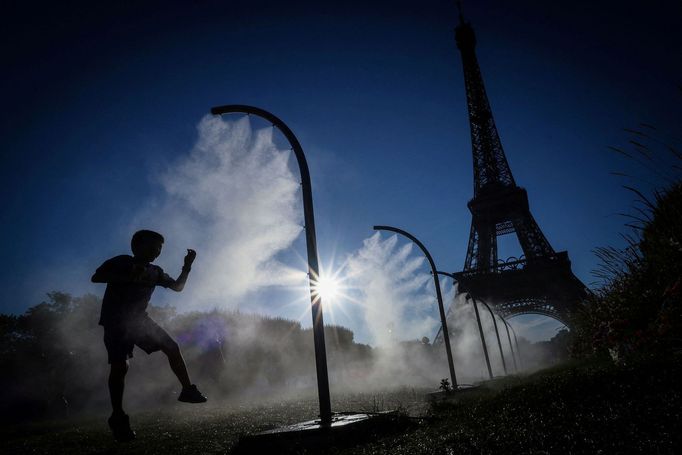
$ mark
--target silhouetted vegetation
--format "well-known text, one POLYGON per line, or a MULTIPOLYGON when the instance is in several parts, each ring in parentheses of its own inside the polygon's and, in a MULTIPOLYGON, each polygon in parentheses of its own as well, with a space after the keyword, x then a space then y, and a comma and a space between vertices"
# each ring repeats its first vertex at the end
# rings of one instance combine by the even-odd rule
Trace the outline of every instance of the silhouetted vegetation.
POLYGON ((682 154, 677 148, 657 139, 653 134, 654 128, 643 124, 641 130, 627 130, 637 138, 630 141, 631 151, 612 148, 616 151, 635 161, 657 176, 666 186, 649 197, 631 186, 624 186, 637 197, 632 213, 627 213, 629 233, 622 235, 628 245, 624 248, 603 247, 595 250, 600 263, 595 275, 602 280, 603 285, 588 301, 584 311, 577 316, 573 353, 577 356, 610 354, 615 361, 626 361, 633 356, 677 352, 682 348, 682 185, 680 178, 682 154))
POLYGON ((565 328, 556 333, 551 339, 542 341, 531 342, 522 337, 518 338, 521 363, 522 361, 523 371, 534 371, 552 366, 568 360, 572 357, 570 351, 572 340, 572 334, 565 328))

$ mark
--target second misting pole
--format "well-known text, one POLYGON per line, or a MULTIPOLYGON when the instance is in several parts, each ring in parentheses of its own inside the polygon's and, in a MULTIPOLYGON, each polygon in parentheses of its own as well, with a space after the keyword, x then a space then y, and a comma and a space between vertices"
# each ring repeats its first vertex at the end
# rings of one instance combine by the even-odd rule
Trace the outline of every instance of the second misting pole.
POLYGON ((475 298, 469 294, 472 299, 472 301, 479 330, 480 337, 485 360, 490 380, 493 379, 493 376, 487 348, 481 322, 480 315, 478 309, 477 303, 475 298))
POLYGON ((499 334, 498 326, 496 321, 495 316, 491 308, 484 300, 480 300, 488 310, 492 319, 497 340, 498 346, 505 375, 507 374, 507 368, 503 350, 499 334))
POLYGON ((519 368, 517 364, 516 355, 513 347, 509 329, 509 323, 503 318, 501 318, 503 323, 504 323, 507 335, 510 348, 514 365, 515 371, 518 372, 519 368))
POLYGON ((453 390, 457 390, 457 384, 448 331, 446 318, 440 285, 435 264, 430 254, 423 244, 415 237, 409 233, 401 229, 389 226, 374 226, 373 230, 385 230, 394 232, 402 235, 406 237, 416 244, 422 251, 426 257, 431 267, 434 280, 442 327, 443 336, 444 340, 453 390))

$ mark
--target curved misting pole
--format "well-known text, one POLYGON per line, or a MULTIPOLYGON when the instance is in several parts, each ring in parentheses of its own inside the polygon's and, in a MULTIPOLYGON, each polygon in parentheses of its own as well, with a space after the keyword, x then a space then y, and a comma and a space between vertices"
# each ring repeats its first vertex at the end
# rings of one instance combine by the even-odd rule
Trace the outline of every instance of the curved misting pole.
POLYGON ((493 376, 489 356, 485 339, 482 328, 482 325, 480 317, 476 300, 470 293, 469 295, 472 300, 475 311, 475 315, 476 317, 480 335, 482 346, 484 353, 486 363, 490 379, 493 379, 493 376))
POLYGON ((483 300, 481 300, 481 304, 482 302, 488 310, 490 314, 493 321, 495 331, 498 345, 505 375, 508 374, 504 355, 499 334, 498 327, 496 321, 495 316, 490 306, 483 300))
POLYGON ((316 292, 316 282, 319 277, 319 270, 310 175, 305 155, 299 142, 287 125, 274 115, 264 110, 255 107, 244 105, 225 105, 211 108, 211 114, 218 115, 233 113, 240 113, 258 116, 268 121, 282 132, 289 142, 296 157, 300 171, 303 203, 308 265, 308 273, 312 311, 314 345, 316 365, 321 424, 326 425, 331 425, 332 419, 324 333, 324 327, 321 296, 316 292))
POLYGON ((406 237, 416 244, 421 250, 426 257, 431 267, 435 286, 441 321, 444 340, 451 379, 453 389, 457 391, 457 384, 449 336, 440 285, 435 264, 430 254, 423 244, 415 237, 409 233, 401 229, 389 226, 378 226, 373 227, 374 230, 384 230, 397 233, 406 237))
POLYGON ((523 368, 522 356, 521 355, 517 337, 515 330, 512 325, 508 323, 509 328, 511 329, 514 336, 514 338, 516 346, 516 353, 517 351, 518 360, 520 368, 523 368))
POLYGON ((515 371, 518 372, 519 370, 516 358, 516 355, 514 351, 513 345, 510 334, 509 327, 509 323, 502 317, 500 317, 500 318, 504 324, 506 331, 510 348, 514 365, 515 371))
MULTIPOLYGON (((483 351, 484 353, 484 357, 489 375, 489 378, 492 379, 493 377, 489 356, 480 318, 476 302, 472 297, 475 314, 483 351)), ((452 278, 456 281, 455 275, 451 273, 439 271, 436 271, 436 274, 444 275, 452 278)), ((470 296, 472 294, 467 294, 470 296)))

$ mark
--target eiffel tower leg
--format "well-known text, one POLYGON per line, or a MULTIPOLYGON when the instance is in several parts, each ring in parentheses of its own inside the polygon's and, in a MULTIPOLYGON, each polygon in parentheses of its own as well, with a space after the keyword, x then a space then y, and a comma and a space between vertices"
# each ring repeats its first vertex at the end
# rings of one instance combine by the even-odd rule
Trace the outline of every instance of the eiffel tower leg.
POLYGON ((531 258, 551 256, 555 253, 553 249, 540 229, 530 212, 526 211, 520 216, 514 217, 513 224, 520 244, 526 258, 531 258))
POLYGON ((470 231, 469 241, 468 242, 467 253, 465 261, 464 270, 472 270, 475 266, 475 262, 478 256, 478 236, 473 220, 472 221, 470 231))
POLYGON ((491 271, 496 266, 497 260, 497 239, 494 227, 475 219, 472 222, 464 270, 472 270, 476 269, 480 270, 491 271))
POLYGON ((479 270, 491 271, 497 266, 497 238, 494 226, 487 223, 475 222, 471 224, 475 234, 474 241, 476 244, 472 250, 475 255, 476 264, 472 267, 479 270))

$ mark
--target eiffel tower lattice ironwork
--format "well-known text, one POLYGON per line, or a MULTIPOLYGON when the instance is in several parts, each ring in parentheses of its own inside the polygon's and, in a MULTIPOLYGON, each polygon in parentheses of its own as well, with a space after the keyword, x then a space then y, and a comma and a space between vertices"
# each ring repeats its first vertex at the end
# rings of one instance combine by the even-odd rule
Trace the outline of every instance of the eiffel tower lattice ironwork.
POLYGON ((472 221, 464 270, 455 274, 459 292, 468 292, 492 305, 504 317, 529 313, 546 315, 569 325, 570 315, 585 297, 587 291, 584 285, 572 272, 567 252, 555 252, 530 212, 526 189, 517 186, 506 158, 493 117, 475 52, 476 38, 472 27, 460 15, 460 23, 456 30, 456 41, 462 57, 472 144, 474 176, 474 197, 468 203, 472 221), (515 233, 524 254, 502 262, 498 257, 497 237, 515 233))

